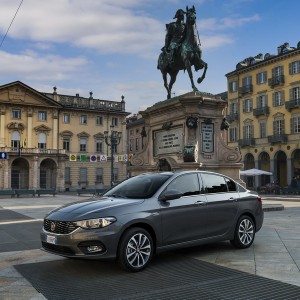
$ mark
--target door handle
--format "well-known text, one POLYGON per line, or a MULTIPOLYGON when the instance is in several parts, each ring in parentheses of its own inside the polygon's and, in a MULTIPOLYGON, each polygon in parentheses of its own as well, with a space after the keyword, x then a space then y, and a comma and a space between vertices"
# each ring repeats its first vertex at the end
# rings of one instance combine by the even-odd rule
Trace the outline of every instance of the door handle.
POLYGON ((202 205, 206 205, 206 202, 204 201, 199 201, 201 200, 197 201, 196 200, 195 204, 202 205))
POLYGON ((238 202, 237 201, 237 199, 233 197, 231 197, 227 200, 232 201, 238 202))

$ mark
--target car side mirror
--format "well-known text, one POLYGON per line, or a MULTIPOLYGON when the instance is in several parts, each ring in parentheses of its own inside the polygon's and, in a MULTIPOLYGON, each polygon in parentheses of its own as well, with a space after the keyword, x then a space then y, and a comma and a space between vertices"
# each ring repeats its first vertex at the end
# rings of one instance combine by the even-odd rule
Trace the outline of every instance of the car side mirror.
POLYGON ((160 194, 159 200, 161 201, 165 201, 172 200, 180 198, 183 194, 176 190, 170 190, 168 191, 167 191, 161 195, 160 194))

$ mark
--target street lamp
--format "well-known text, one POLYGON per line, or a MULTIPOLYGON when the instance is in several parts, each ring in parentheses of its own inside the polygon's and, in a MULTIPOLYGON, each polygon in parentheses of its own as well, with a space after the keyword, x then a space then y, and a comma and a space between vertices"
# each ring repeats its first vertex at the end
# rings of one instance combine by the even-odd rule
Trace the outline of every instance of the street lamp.
POLYGON ((109 147, 110 145, 111 153, 111 187, 113 186, 113 182, 114 174, 113 170, 114 154, 115 147, 119 144, 121 139, 122 134, 121 132, 113 131, 114 127, 112 124, 110 127, 111 129, 110 136, 108 131, 104 131, 105 142, 109 147))

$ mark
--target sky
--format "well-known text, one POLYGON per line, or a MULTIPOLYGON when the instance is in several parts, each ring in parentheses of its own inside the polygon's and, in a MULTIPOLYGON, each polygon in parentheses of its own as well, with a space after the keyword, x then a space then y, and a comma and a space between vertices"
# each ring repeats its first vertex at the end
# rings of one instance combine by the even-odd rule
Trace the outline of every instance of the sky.
MULTIPOLYGON (((216 94, 227 90, 226 73, 234 70, 237 63, 247 57, 263 53, 277 54, 277 46, 289 41, 290 46, 296 46, 300 39, 299 0, 203 0, 186 1, 178 0, 53 0, 49 1, 33 0, 24 0, 21 7, 0 50, 0 85, 19 80, 41 92, 52 92, 55 85, 58 93, 88 97, 91 90, 94 98, 119 101, 124 94, 127 112, 136 113, 159 101, 165 100, 167 95, 163 82, 161 73, 157 68, 157 60, 165 39, 165 24, 172 22, 177 9, 194 5, 197 13, 197 26, 202 46, 202 59, 209 64, 205 80, 197 86, 199 90, 216 94)), ((0 0, 0 38, 2 39, 20 3, 20 0, 0 0)), ((191 91, 188 74, 180 71, 172 91, 177 96, 191 91)), ((201 70, 193 74, 195 78, 201 77, 201 70)))

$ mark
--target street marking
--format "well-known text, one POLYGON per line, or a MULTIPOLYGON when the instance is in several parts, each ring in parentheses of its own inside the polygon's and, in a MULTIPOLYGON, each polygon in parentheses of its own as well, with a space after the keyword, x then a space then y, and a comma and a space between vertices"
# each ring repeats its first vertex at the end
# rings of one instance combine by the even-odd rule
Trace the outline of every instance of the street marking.
POLYGON ((32 206, 8 206, 0 208, 2 209, 8 209, 12 210, 17 209, 30 209, 47 208, 54 208, 62 206, 60 205, 36 205, 32 206))
POLYGON ((38 222, 45 221, 42 219, 33 219, 31 220, 26 220, 10 221, 0 222, 0 225, 7 225, 12 224, 25 223, 38 222))

